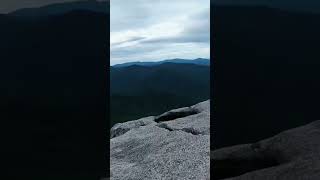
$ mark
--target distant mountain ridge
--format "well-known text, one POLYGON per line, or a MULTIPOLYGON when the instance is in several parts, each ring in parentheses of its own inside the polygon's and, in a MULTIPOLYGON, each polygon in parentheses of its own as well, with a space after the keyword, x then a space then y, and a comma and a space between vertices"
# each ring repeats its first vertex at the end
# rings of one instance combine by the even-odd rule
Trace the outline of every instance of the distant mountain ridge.
POLYGON ((170 63, 163 63, 163 64, 152 66, 145 66, 133 65, 119 68, 115 67, 110 67, 110 91, 111 125, 118 123, 151 115, 160 114, 171 109, 187 106, 206 100, 210 98, 210 66, 192 64, 170 63))
POLYGON ((35 8, 26 8, 17 10, 10 13, 9 14, 14 16, 29 17, 41 17, 52 16, 61 15, 72 11, 76 11, 80 10, 85 11, 90 11, 100 13, 108 13, 109 11, 108 5, 109 5, 108 1, 94 1, 85 0, 81 1, 72 2, 64 3, 57 3, 35 8))
POLYGON ((186 64, 192 64, 199 65, 210 66, 210 59, 200 58, 198 58, 193 60, 183 59, 170 59, 161 61, 153 62, 142 62, 138 61, 134 62, 130 62, 126 63, 113 65, 112 67, 127 67, 135 65, 142 66, 147 66, 147 67, 160 65, 166 63, 186 64))

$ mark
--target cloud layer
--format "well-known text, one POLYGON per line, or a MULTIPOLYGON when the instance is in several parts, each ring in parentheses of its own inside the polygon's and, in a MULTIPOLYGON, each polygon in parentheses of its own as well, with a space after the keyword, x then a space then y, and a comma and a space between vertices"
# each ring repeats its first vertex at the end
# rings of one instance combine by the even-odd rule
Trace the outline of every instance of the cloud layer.
POLYGON ((110 44, 111 48, 111 65, 133 61, 154 61, 175 58, 183 58, 190 59, 202 57, 209 58, 210 54, 210 0, 147 0, 110 0, 111 31, 110 35, 111 40, 110 44))

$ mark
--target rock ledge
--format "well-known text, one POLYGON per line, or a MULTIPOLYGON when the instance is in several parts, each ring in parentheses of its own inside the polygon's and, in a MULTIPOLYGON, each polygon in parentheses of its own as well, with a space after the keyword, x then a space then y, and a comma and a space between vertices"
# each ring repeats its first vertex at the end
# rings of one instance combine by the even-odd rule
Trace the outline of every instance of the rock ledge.
POLYGON ((205 180, 210 180, 210 104, 209 100, 193 106, 174 110, 165 113, 159 116, 153 116, 123 123, 116 124, 111 130, 110 151, 111 179, 116 180, 128 179, 151 180, 165 179, 186 180, 190 179, 205 180))
POLYGON ((212 153, 213 161, 213 178, 216 179, 241 180, 298 180, 302 179, 309 180, 320 180, 320 121, 316 121, 307 125, 286 131, 283 132, 273 137, 251 144, 246 144, 223 148, 215 151, 212 153))

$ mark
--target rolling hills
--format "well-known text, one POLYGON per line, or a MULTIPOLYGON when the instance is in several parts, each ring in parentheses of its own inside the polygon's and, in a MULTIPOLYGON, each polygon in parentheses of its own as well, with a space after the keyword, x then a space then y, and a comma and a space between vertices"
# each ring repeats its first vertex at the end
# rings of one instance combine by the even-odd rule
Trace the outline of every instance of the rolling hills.
POLYGON ((134 65, 147 66, 154 66, 166 63, 186 64, 193 64, 209 66, 210 65, 210 61, 211 60, 202 58, 198 58, 193 60, 181 59, 172 59, 160 61, 152 62, 140 62, 138 61, 134 62, 130 62, 119 64, 113 65, 113 67, 126 67, 134 65))
POLYGON ((209 99, 210 95, 210 66, 206 66, 193 64, 171 63, 164 63, 159 65, 147 66, 134 65, 126 67, 111 67, 110 74, 110 81, 111 125, 112 125, 118 122, 122 122, 146 116, 160 114, 168 110, 175 108, 187 106, 209 99))

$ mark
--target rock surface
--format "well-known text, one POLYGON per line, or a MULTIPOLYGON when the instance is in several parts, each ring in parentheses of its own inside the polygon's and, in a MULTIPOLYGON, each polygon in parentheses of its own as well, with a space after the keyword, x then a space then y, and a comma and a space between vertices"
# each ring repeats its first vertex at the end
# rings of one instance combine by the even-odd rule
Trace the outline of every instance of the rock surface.
POLYGON ((136 180, 166 180, 164 179, 186 180, 190 179, 205 180, 210 179, 210 102, 209 100, 190 107, 173 110, 156 117, 153 116, 129 122, 116 124, 111 130, 110 151, 111 179, 116 180, 129 179, 136 180))
POLYGON ((271 138, 252 144, 247 144, 224 148, 217 150, 212 153, 213 167, 213 178, 216 179, 241 180, 298 180, 316 180, 320 179, 320 121, 316 121, 310 124, 283 132, 271 138))

